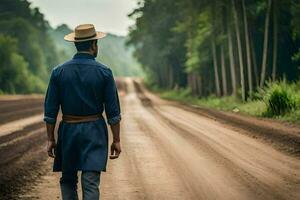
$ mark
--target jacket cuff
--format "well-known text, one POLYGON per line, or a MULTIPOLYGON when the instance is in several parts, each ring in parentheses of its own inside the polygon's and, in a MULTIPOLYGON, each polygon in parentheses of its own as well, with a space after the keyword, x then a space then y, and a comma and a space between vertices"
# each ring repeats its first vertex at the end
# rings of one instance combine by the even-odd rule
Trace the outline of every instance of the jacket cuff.
POLYGON ((112 125, 116 124, 121 121, 121 115, 120 114, 116 116, 111 118, 107 119, 107 123, 110 125, 112 125))
POLYGON ((56 123, 56 119, 51 117, 45 116, 44 117, 44 121, 47 123, 51 124, 55 124, 56 123))

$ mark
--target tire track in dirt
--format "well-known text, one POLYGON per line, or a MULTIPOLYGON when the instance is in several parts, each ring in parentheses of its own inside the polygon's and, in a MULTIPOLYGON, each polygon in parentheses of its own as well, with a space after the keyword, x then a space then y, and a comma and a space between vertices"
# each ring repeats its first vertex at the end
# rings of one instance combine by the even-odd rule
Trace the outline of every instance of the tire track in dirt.
MULTIPOLYGON (((253 139, 232 131, 224 129, 222 125, 206 118, 202 118, 195 114, 174 106, 165 104, 159 105, 153 103, 149 103, 150 99, 140 94, 139 96, 142 101, 146 99, 146 103, 147 109, 162 120, 179 135, 184 139, 189 141, 188 143, 198 149, 198 155, 206 151, 209 158, 207 162, 211 159, 216 165, 220 165, 227 169, 228 173, 232 173, 230 177, 236 177, 240 183, 247 186, 256 199, 281 199, 298 199, 300 195, 298 188, 300 184, 299 173, 300 165, 299 160, 282 155, 271 148, 264 145, 255 152, 251 151, 252 148, 258 148, 257 141, 253 139), (238 150, 231 141, 225 138, 235 139, 229 135, 243 138, 234 142, 242 144, 238 150), (218 127, 217 133, 211 130, 218 127), (215 137, 220 137, 221 140, 217 141, 215 137), (247 147, 251 148, 247 155, 247 147), (235 149, 242 152, 233 151, 234 147, 235 149), (253 140, 248 146, 249 140, 253 140), (272 155, 272 159, 267 158, 272 155), (215 123, 215 127, 211 126, 215 123), (263 156, 258 154, 263 153, 263 156), (218 133, 218 136, 214 136, 218 133)), ((226 198, 224 194, 223 198, 226 198)), ((245 199, 246 197, 241 198, 245 199)))
MULTIPOLYGON (((232 144, 226 140, 218 141, 206 136, 203 132, 204 127, 202 131, 191 122, 191 118, 180 118, 176 115, 179 119, 175 121, 173 117, 168 118, 165 110, 160 107, 160 108, 152 112, 166 123, 178 134, 186 140, 197 149, 201 152, 207 152, 208 158, 217 164, 215 165, 220 165, 227 170, 231 177, 236 177, 239 183, 246 186, 252 193, 260 196, 264 199, 297 199, 300 195, 297 189, 299 186, 300 181, 298 172, 300 168, 299 161, 285 156, 278 158, 274 155, 271 160, 263 156, 269 156, 276 151, 270 148, 269 153, 259 149, 256 152, 258 157, 263 157, 261 158, 252 157, 255 155, 251 149, 257 147, 245 144, 244 148, 238 148, 239 152, 233 151, 231 147, 228 148, 228 144, 234 147, 234 143, 232 144), (242 151, 246 149, 249 148, 249 153, 242 151), (274 166, 267 162, 273 162, 274 166), (291 195, 289 193, 294 190, 291 195)), ((225 134, 221 130, 220 134, 225 134)), ((210 131, 205 131, 212 133, 211 129, 210 131)), ((249 138, 245 138, 246 142, 249 138)), ((173 107, 172 110, 176 110, 173 107)), ((197 119, 195 116, 195 122, 197 119)))
POLYGON ((146 89, 142 84, 141 79, 135 79, 134 82, 139 97, 145 106, 149 106, 154 102, 155 105, 170 105, 174 107, 178 107, 190 113, 195 113, 196 115, 211 119, 220 123, 224 126, 237 131, 243 134, 259 140, 263 142, 267 143, 282 152, 300 158, 300 126, 296 124, 292 124, 287 122, 283 122, 276 120, 264 118, 257 118, 240 114, 229 112, 221 111, 198 106, 185 104, 167 100, 161 99, 156 95, 149 92, 146 89))
POLYGON ((112 172, 103 175, 102 199, 126 199, 130 200, 147 199, 193 199, 191 194, 184 192, 189 189, 183 186, 181 180, 170 166, 168 160, 168 155, 163 152, 163 148, 155 142, 156 140, 151 133, 145 127, 141 121, 141 115, 145 114, 141 110, 142 106, 141 103, 137 97, 132 84, 130 84, 130 79, 128 79, 129 85, 127 81, 128 93, 123 99, 122 102, 123 117, 122 124, 122 139, 123 151, 121 157, 116 161, 110 161, 108 169, 112 172))
MULTIPOLYGON (((147 97, 131 78, 123 80, 126 84, 118 83, 126 89, 127 94, 121 96, 122 113, 121 132, 122 153, 118 160, 109 160, 107 172, 101 174, 101 199, 116 200, 120 199, 127 200, 153 199, 159 200, 178 199, 191 200, 198 199, 202 200, 220 199, 224 200, 241 199, 245 200, 250 199, 265 200, 272 199, 300 199, 300 166, 299 159, 283 154, 267 144, 239 132, 227 125, 184 109, 181 105, 147 97)), ((51 172, 47 166, 48 171, 33 189, 23 195, 18 199, 40 199, 44 200, 57 199, 59 194, 58 175, 51 172)), ((44 165, 52 164, 52 160, 48 161, 44 165)))

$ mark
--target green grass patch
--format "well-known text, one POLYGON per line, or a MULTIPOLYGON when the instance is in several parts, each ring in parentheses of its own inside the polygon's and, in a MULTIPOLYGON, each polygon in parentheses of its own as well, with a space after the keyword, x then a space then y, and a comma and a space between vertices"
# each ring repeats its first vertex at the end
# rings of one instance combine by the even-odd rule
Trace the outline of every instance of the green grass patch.
POLYGON ((159 94, 163 99, 173 100, 184 103, 210 108, 226 111, 231 111, 237 113, 241 113, 253 116, 260 117, 265 117, 277 119, 285 121, 300 123, 300 81, 293 83, 287 83, 285 80, 281 81, 270 83, 272 82, 267 83, 266 87, 253 94, 253 98, 248 100, 247 102, 242 102, 239 98, 232 96, 219 97, 213 96, 203 97, 201 98, 192 96, 190 89, 166 90, 160 89, 156 87, 151 87, 152 91, 159 94))

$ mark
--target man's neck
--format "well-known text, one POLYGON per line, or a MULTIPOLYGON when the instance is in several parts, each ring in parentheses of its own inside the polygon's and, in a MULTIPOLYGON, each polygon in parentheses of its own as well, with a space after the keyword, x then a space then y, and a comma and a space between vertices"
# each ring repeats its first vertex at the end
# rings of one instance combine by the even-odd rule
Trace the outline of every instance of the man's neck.
POLYGON ((84 53, 89 54, 94 56, 92 52, 88 51, 77 51, 77 53, 84 53))

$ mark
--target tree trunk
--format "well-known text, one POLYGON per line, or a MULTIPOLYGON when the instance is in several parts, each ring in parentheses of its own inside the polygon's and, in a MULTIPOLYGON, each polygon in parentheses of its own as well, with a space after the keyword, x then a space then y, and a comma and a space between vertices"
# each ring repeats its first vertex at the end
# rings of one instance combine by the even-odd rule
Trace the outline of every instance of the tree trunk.
POLYGON ((187 74, 187 78, 188 86, 191 90, 192 92, 192 72, 190 72, 187 74))
POLYGON ((194 78, 196 88, 195 86, 195 92, 197 96, 200 96, 201 94, 201 85, 199 81, 199 77, 200 77, 198 73, 195 73, 194 78))
POLYGON ((192 92, 194 96, 199 96, 201 92, 201 84, 199 84, 199 74, 196 72, 192 72, 193 76, 192 74, 193 85, 193 89, 192 92))
POLYGON ((243 13, 244 19, 244 26, 246 45, 247 62, 247 66, 248 72, 247 70, 248 78, 249 94, 251 95, 253 91, 252 75, 252 71, 251 54, 250 50, 249 35, 248 26, 247 13, 245 4, 245 0, 242 0, 243 13))
POLYGON ((217 96, 221 96, 220 85, 219 77, 218 72, 217 62, 216 49, 215 39, 213 38, 212 37, 212 42, 211 40, 213 58, 214 72, 215 80, 216 94, 217 96))
POLYGON ((163 69, 160 69, 158 73, 158 77, 159 85, 160 87, 164 87, 163 78, 163 69))
POLYGON ((251 50, 253 58, 252 57, 253 61, 254 74, 255 80, 255 84, 257 88, 259 85, 259 79, 258 70, 257 59, 255 49, 254 43, 252 38, 250 38, 251 42, 251 50))
POLYGON ((202 96, 202 85, 201 76, 199 75, 197 75, 197 79, 198 91, 198 96, 202 96))
POLYGON ((172 66, 169 66, 169 88, 172 89, 174 85, 174 81, 173 68, 172 66))
POLYGON ((273 58, 272 75, 272 80, 275 81, 276 79, 277 62, 278 46, 278 29, 277 6, 277 0, 274 0, 273 5, 273 41, 273 58))
POLYGON ((230 67, 231 76, 232 90, 232 94, 235 96, 237 96, 237 88, 236 73, 234 57, 233 53, 233 49, 232 34, 230 25, 229 22, 227 26, 228 38, 229 55, 230 67))
MULTIPOLYGON (((222 77, 223 95, 226 96, 228 95, 227 80, 226 66, 225 59, 225 55, 224 51, 225 47, 225 40, 221 45, 221 63, 222 77)), ((225 27, 227 22, 226 21, 227 14, 226 13, 226 9, 225 5, 222 5, 222 21, 221 19, 222 36, 226 35, 225 34, 225 27)))
POLYGON ((260 86, 262 88, 264 84, 266 75, 267 60, 268 48, 269 33, 270 15, 272 3, 272 0, 268 0, 268 6, 266 16, 265 23, 264 38, 263 55, 261 71, 261 75, 260 86))
POLYGON ((245 101, 246 99, 245 85, 244 74, 244 69, 243 58, 241 42, 240 36, 239 23, 237 14, 237 10, 236 9, 234 0, 232 0, 232 4, 234 16, 235 25, 236 33, 238 48, 239 59, 240 69, 241 86, 242 92, 242 100, 245 101))
POLYGON ((216 39, 215 35, 216 23, 215 24, 216 18, 216 13, 215 13, 217 9, 216 8, 216 0, 212 0, 211 7, 211 15, 212 33, 211 44, 212 48, 213 64, 214 68, 214 72, 215 84, 216 94, 217 96, 221 96, 220 81, 218 71, 218 65, 216 47, 216 39))
POLYGON ((193 72, 193 78, 194 92, 194 96, 197 96, 198 94, 198 90, 197 77, 196 72, 193 72))
POLYGON ((190 72, 189 77, 189 83, 191 91, 191 93, 194 97, 195 95, 195 85, 194 76, 194 72, 190 72))
POLYGON ((224 47, 222 44, 221 49, 221 63, 222 77, 223 93, 224 96, 228 95, 227 94, 227 84, 226 69, 225 62, 224 51, 224 47))

